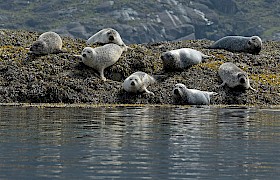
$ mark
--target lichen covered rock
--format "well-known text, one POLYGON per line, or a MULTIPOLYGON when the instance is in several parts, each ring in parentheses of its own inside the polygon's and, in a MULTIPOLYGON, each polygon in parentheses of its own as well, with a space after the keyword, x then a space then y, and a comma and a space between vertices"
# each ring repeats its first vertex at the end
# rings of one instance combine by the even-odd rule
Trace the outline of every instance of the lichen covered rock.
POLYGON ((75 56, 81 53, 82 49, 86 46, 86 41, 81 39, 74 39, 67 37, 63 37, 63 48, 66 49, 66 53, 43 55, 45 56, 34 56, 28 54, 28 49, 31 45, 38 37, 40 33, 23 31, 5 30, 0 30, 0 103, 83 103, 102 104, 106 103, 115 104, 174 104, 172 97, 172 90, 177 83, 183 83, 189 88, 216 92, 219 94, 211 99, 211 104, 263 105, 280 105, 280 77, 279 62, 280 64, 279 42, 264 42, 262 50, 259 55, 254 55, 243 53, 233 53, 222 50, 212 50, 204 48, 214 42, 206 40, 191 40, 176 42, 164 42, 145 44, 135 44, 129 45, 130 49, 122 54, 117 63, 105 69, 106 82, 100 80, 98 73, 93 69, 83 64, 80 59, 75 56), (180 71, 165 72, 160 57, 163 52, 184 47, 192 48, 200 51, 207 55, 211 56, 208 61, 180 71), (232 62, 248 73, 251 85, 257 92, 249 90, 235 89, 231 89, 227 87, 218 87, 222 82, 217 73, 219 66, 225 62, 232 62), (122 88, 122 84, 125 78, 137 71, 142 71, 155 76, 158 81, 149 89, 156 95, 146 94, 132 94, 125 92, 122 88))

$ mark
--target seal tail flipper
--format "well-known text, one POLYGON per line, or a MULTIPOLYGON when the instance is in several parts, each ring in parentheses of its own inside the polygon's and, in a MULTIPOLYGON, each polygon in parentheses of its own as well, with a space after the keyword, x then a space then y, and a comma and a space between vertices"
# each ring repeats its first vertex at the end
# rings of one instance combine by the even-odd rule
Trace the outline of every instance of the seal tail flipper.
POLYGON ((215 46, 212 45, 214 44, 204 47, 207 49, 216 49, 215 46))
POLYGON ((254 90, 252 91, 257 92, 257 90, 253 88, 250 86, 249 85, 249 89, 254 90))
POLYGON ((152 75, 153 79, 154 77, 155 82, 160 81, 164 81, 167 77, 167 75, 152 75))
POLYGON ((223 84, 218 85, 218 87, 222 87, 225 86, 226 82, 221 83, 223 84))
POLYGON ((209 95, 214 95, 214 96, 219 94, 216 92, 209 92, 209 95))
POLYGON ((73 56, 78 58, 82 60, 82 55, 73 55, 73 56))
POLYGON ((127 49, 131 50, 135 49, 134 48, 127 46, 126 47, 127 49))
POLYGON ((155 94, 152 92, 148 90, 146 89, 148 88, 144 88, 144 90, 145 92, 154 96, 155 94))
POLYGON ((214 58, 216 56, 210 55, 206 55, 202 53, 201 54, 202 58, 202 62, 206 62, 209 58, 214 58))
POLYGON ((54 50, 53 54, 66 53, 67 53, 67 50, 65 49, 59 49, 55 51, 54 50))

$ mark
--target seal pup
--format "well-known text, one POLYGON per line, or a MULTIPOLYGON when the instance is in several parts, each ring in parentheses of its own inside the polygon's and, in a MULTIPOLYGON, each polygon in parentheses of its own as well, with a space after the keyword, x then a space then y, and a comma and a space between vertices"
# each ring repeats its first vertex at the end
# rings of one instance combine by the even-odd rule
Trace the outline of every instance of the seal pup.
POLYGON ((146 93, 154 95, 154 93, 148 90, 147 89, 148 86, 156 82, 155 78, 151 76, 144 72, 138 71, 136 72, 135 72, 125 79, 123 83, 123 88, 125 91, 134 93, 141 92, 146 92, 146 93))
POLYGON ((174 102, 178 103, 179 102, 183 104, 194 105, 209 105, 210 103, 210 97, 211 95, 215 95, 219 94, 215 92, 202 91, 195 89, 189 89, 183 84, 180 83, 176 84, 173 90, 173 98, 174 102))
POLYGON ((234 64, 230 62, 227 62, 220 65, 218 72, 218 73, 220 77, 223 82, 220 86, 221 87, 225 85, 226 85, 231 88, 240 87, 247 89, 251 89, 255 91, 257 91, 251 87, 247 73, 242 70, 234 64))
POLYGON ((100 44, 102 45, 110 43, 119 44, 117 45, 124 46, 126 50, 127 48, 127 47, 123 41, 119 33, 115 29, 111 28, 106 28, 99 31, 90 37, 86 42, 87 46, 89 46, 93 44, 100 44))
POLYGON ((205 58, 209 58, 211 56, 208 56, 197 50, 189 48, 180 48, 182 49, 178 49, 169 51, 162 53, 161 58, 163 62, 163 68, 167 70, 171 70, 182 69, 198 64, 202 62, 205 62, 205 58))
POLYGON ((29 52, 30 54, 43 55, 55 53, 61 53, 62 51, 62 40, 60 36, 57 33, 53 32, 45 32, 39 36, 38 40, 34 42, 29 50, 30 50, 29 52))
POLYGON ((106 79, 104 75, 104 69, 114 64, 118 61, 121 56, 124 49, 124 48, 116 44, 106 44, 106 45, 94 48, 89 47, 85 47, 82 51, 81 56, 78 56, 82 58, 82 62, 86 65, 98 71, 102 80, 105 81, 106 81, 106 79))
POLYGON ((260 37, 256 36, 249 37, 239 36, 227 36, 218 40, 208 47, 208 48, 213 49, 223 49, 232 52, 243 52, 253 54, 259 54, 262 48, 262 41, 260 37))

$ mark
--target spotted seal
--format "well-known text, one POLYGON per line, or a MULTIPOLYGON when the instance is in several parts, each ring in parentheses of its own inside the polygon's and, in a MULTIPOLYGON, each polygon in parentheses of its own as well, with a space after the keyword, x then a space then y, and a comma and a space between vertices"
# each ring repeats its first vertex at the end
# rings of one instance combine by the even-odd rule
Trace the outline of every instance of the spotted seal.
POLYGON ((147 89, 148 86, 156 82, 155 78, 144 72, 138 71, 136 72, 135 72, 125 79, 123 83, 123 88, 125 91, 134 93, 141 92, 146 92, 146 93, 154 95, 154 93, 148 90, 147 89))
POLYGON ((163 68, 166 70, 170 70, 183 69, 200 63, 205 61, 205 59, 211 57, 206 55, 201 52, 194 49, 188 48, 180 48, 182 49, 178 49, 169 51, 162 53, 161 58, 163 62, 163 68))
POLYGON ((220 65, 218 72, 218 73, 220 77, 223 82, 220 86, 221 87, 225 85, 226 85, 231 88, 240 87, 244 88, 245 89, 251 89, 255 91, 256 90, 252 88, 249 82, 249 78, 246 72, 245 72, 231 62, 227 62, 220 65))
POLYGON ((57 33, 53 32, 45 32, 39 36, 38 40, 34 42, 29 50, 30 50, 29 52, 30 54, 43 55, 57 53, 61 53, 62 51, 62 40, 60 36, 57 33))
POLYGON ((195 89, 189 89, 183 84, 180 83, 176 84, 173 90, 173 99, 175 103, 178 103, 192 105, 209 105, 210 103, 210 96, 219 94, 215 92, 213 92, 203 91, 195 89))
POLYGON ((208 48, 213 49, 223 49, 232 52, 243 52, 253 54, 259 54, 262 48, 262 41, 260 37, 258 36, 247 37, 241 36, 227 36, 218 40, 208 47, 208 48))
POLYGON ((90 47, 86 47, 83 49, 80 57, 82 58, 82 62, 86 65, 98 71, 102 80, 106 81, 106 79, 104 75, 104 69, 112 65, 118 61, 121 56, 124 49, 124 48, 116 44, 106 44, 106 45, 94 48, 90 47))
POLYGON ((128 48, 127 47, 123 41, 119 33, 115 29, 111 28, 106 28, 99 31, 90 37, 86 42, 87 46, 89 46, 93 44, 100 44, 104 45, 105 44, 112 43, 117 44, 126 48, 128 48))

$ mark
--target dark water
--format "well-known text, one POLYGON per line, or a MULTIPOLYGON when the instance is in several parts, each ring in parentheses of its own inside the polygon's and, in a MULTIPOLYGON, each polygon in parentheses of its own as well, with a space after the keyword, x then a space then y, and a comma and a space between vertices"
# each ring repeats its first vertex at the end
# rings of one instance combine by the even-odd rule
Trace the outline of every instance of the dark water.
POLYGON ((0 127, 0 179, 132 179, 248 179, 275 179, 280 177, 280 109, 228 108, 219 108, 213 107, 209 108, 168 108, 150 107, 88 108, 48 108, 26 107, 12 107, 2 106, 0 110, 1 114, 0 127))

